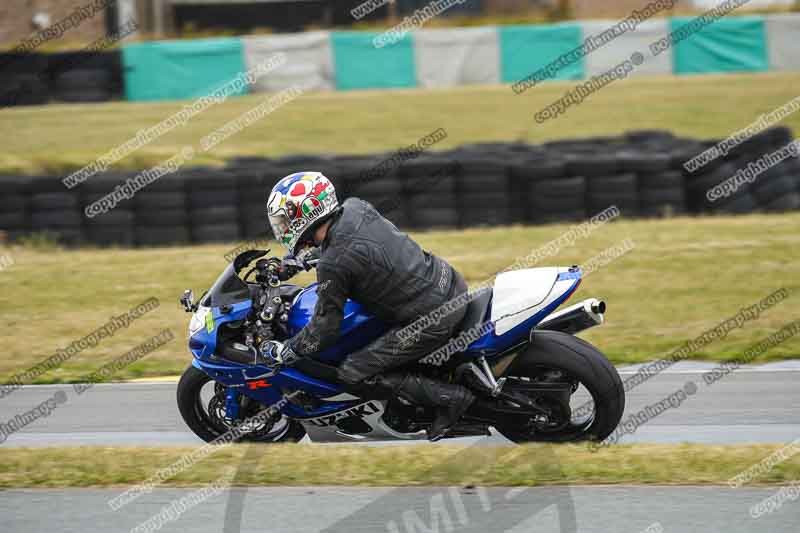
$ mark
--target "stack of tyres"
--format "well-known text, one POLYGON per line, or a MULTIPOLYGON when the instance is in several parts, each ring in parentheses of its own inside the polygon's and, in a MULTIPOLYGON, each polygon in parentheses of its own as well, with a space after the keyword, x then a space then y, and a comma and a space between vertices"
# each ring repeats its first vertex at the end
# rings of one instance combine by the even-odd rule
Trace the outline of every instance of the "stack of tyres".
POLYGON ((565 162, 566 174, 569 176, 581 176, 590 179, 597 177, 615 175, 619 171, 618 159, 614 153, 596 152, 592 153, 581 153, 567 154, 565 162))
MULTIPOLYGON (((785 170, 786 175, 793 180, 795 186, 794 193, 796 195, 800 195, 800 159, 795 158, 789 161, 788 160, 785 170)), ((799 205, 796 209, 800 209, 799 205)), ((796 201, 792 202, 796 204, 796 201)))
POLYGON ((190 239, 187 194, 185 190, 186 180, 181 172, 173 174, 166 174, 136 193, 134 200, 136 220, 135 233, 136 243, 140 246, 160 246, 174 244, 188 243, 190 239))
POLYGON ((83 211, 89 205, 114 191, 130 174, 106 173, 94 176, 71 191, 58 178, 0 178, 0 230, 12 238, 26 233, 48 231, 70 245, 86 239, 96 244, 151 245, 255 239, 267 236, 266 205, 269 191, 284 175, 305 171, 322 171, 334 182, 340 202, 354 195, 368 201, 401 228, 447 228, 461 226, 552 222, 581 220, 614 204, 626 215, 661 216, 686 212, 748 213, 758 211, 800 210, 800 159, 786 156, 793 148, 791 131, 783 126, 764 130, 735 146, 718 147, 720 140, 700 141, 674 137, 660 130, 632 132, 625 136, 556 141, 537 146, 514 143, 481 143, 440 152, 388 153, 369 156, 344 155, 335 157, 301 154, 275 159, 244 157, 233 159, 225 169, 193 168, 163 177, 107 211, 87 218, 83 211), (708 191, 747 169, 750 176, 716 197, 708 191), (699 165, 693 158, 708 150, 699 165))
POLYGON ((780 212, 800 209, 800 196, 798 192, 797 182, 798 164, 796 160, 786 160, 769 169, 756 179, 752 185, 753 194, 762 210, 772 212, 780 212))
POLYGON ((342 155, 325 162, 325 167, 322 171, 333 184, 337 193, 337 198, 340 203, 351 197, 362 197, 365 184, 370 180, 383 178, 386 174, 381 169, 373 168, 375 164, 372 158, 365 156, 354 156, 342 155))
POLYGON ((403 190, 398 161, 385 164, 387 154, 382 154, 378 157, 365 162, 363 166, 353 169, 346 170, 344 175, 348 195, 362 199, 373 205, 384 217, 388 219, 398 227, 409 228, 409 221, 407 211, 408 199, 403 190))
MULTIPOLYGON (((452 228, 469 223, 470 214, 459 210, 457 183, 462 167, 459 162, 453 159, 439 156, 423 155, 406 162, 400 169, 400 179, 402 183, 406 217, 409 227, 418 228, 452 228), (460 220, 459 214, 464 214, 464 218, 460 220)), ((390 220, 396 221, 391 215, 390 220)))
POLYGON ((587 213, 585 201, 586 179, 581 176, 571 176, 553 180, 541 180, 534 183, 529 194, 533 199, 532 206, 534 217, 533 221, 541 223, 552 223, 581 220, 586 218, 587 213))
POLYGON ((567 176, 567 160, 560 158, 549 158, 528 169, 529 183, 528 191, 529 209, 528 221, 535 223, 546 223, 577 220, 585 218, 586 214, 585 194, 586 190, 586 179, 582 176, 567 176))
POLYGON ((670 165, 669 170, 679 171, 688 174, 687 166, 689 161, 694 157, 702 150, 701 143, 691 139, 680 139, 666 154, 670 159, 670 165))
POLYGON ((543 220, 538 208, 544 204, 544 199, 537 199, 537 195, 542 193, 543 187, 538 183, 561 179, 565 177, 565 165, 563 159, 556 157, 533 157, 514 162, 509 169, 510 179, 510 189, 515 192, 515 199, 517 220, 532 223, 543 220))
MULTIPOLYGON (((635 181, 631 182, 634 188, 635 201, 639 203, 634 210, 630 205, 627 210, 623 205, 618 205, 622 213, 626 215, 665 216, 685 212, 686 204, 682 174, 671 171, 673 160, 670 152, 662 151, 661 153, 649 150, 640 144, 638 149, 621 151, 617 155, 618 168, 622 175, 635 176, 635 181)), ((656 130, 649 135, 650 143, 655 143, 660 133, 656 130)))
POLYGON ((633 130, 626 132, 624 138, 631 142, 643 142, 664 141, 668 141, 674 139, 674 135, 669 130, 657 129, 644 129, 640 130, 633 130))
POLYGON ((790 176, 794 178, 795 184, 795 188, 796 192, 800 193, 800 159, 795 159, 789 163, 789 168, 787 172, 790 176))
POLYGON ((47 80, 45 73, 47 68, 47 57, 42 54, 1 53, 0 58, 0 108, 5 107, 27 105, 40 105, 46 103, 49 99, 49 94, 47 80))
POLYGON ((668 152, 660 153, 635 150, 625 150, 620 152, 616 155, 617 163, 617 167, 621 173, 634 173, 641 178, 645 178, 650 175, 668 171, 672 168, 672 157, 668 152))
POLYGON ((243 156, 239 157, 235 157, 229 160, 227 167, 232 169, 245 167, 258 169, 259 168, 268 166, 271 162, 269 158, 257 156, 243 156))
POLYGON ((121 96, 123 88, 121 60, 121 53, 117 50, 100 52, 64 52, 49 54, 48 59, 47 77, 53 98, 60 101, 69 102, 102 102, 121 96))
POLYGON ((337 198, 340 204, 350 197, 357 196, 353 191, 357 192, 359 181, 359 174, 363 169, 362 164, 355 161, 350 161, 343 158, 338 158, 327 164, 323 173, 333 184, 336 191, 337 198))
MULTIPOLYGON (((340 202, 346 197, 357 197, 368 202, 374 206, 385 216, 398 226, 407 226, 402 186, 398 174, 398 165, 390 160, 391 154, 382 154, 375 157, 351 158, 336 161, 338 181, 344 188, 343 198, 339 198, 340 202)), ((334 184, 337 188, 337 198, 339 186, 334 176, 334 184)))
POLYGON ((276 181, 289 174, 306 171, 313 172, 321 172, 326 175, 326 169, 331 160, 329 157, 314 154, 295 154, 275 159, 275 165, 283 169, 284 174, 274 176, 276 181))
POLYGON ((650 217, 669 216, 686 212, 686 199, 684 187, 684 176, 680 171, 668 170, 662 172, 641 174, 638 178, 639 194, 639 213, 643 216, 650 217))
POLYGON ((60 242, 67 245, 78 245, 85 240, 83 228, 83 215, 77 190, 67 190, 58 177, 46 176, 32 178, 30 182, 30 228, 32 233, 46 233, 53 236, 60 242))
POLYGON ((595 147, 595 151, 566 155, 566 173, 577 190, 579 182, 578 178, 583 179, 586 193, 585 200, 584 217, 577 217, 580 211, 576 212, 576 218, 583 218, 587 215, 602 211, 612 205, 616 205, 624 215, 632 215, 638 212, 638 199, 636 188, 635 176, 629 173, 620 174, 619 162, 616 154, 609 149, 601 149, 610 145, 614 140, 604 140, 595 147))
POLYGON ((263 161, 258 163, 239 164, 227 169, 234 177, 238 185, 239 199, 239 212, 242 237, 249 239, 260 239, 269 236, 269 228, 267 214, 267 204, 271 189, 286 172, 285 168, 275 166, 263 161))
POLYGON ((214 242, 231 242, 239 240, 241 236, 238 204, 239 198, 235 176, 225 169, 218 169, 197 167, 184 172, 186 187, 188 194, 190 229, 191 242, 201 243, 214 242))
POLYGON ((512 211, 515 221, 524 222, 534 222, 536 218, 533 203, 534 183, 539 180, 556 179, 564 176, 565 170, 563 159, 548 158, 540 154, 526 154, 525 156, 519 157, 510 163, 508 170, 509 176, 509 188, 512 200, 512 211))
POLYGON ((28 186, 31 179, 21 176, 0 176, 0 232, 4 232, 7 239, 14 240, 28 231, 30 223, 29 202, 29 195, 28 186))
MULTIPOLYGON (((765 130, 754 135, 727 153, 720 153, 717 158, 702 167, 701 171, 693 173, 692 178, 689 182, 694 190, 689 190, 688 194, 693 197, 698 210, 710 210, 714 212, 737 214, 745 214, 759 209, 759 200, 756 194, 757 183, 749 180, 743 183, 733 185, 732 191, 721 197, 716 197, 709 192, 711 188, 737 175, 740 170, 747 168, 750 163, 771 149, 772 143, 772 137, 769 130, 765 130), (701 192, 700 183, 707 189, 701 192)), ((714 139, 700 144, 703 149, 708 149, 716 146, 722 139, 714 139)), ((762 183, 769 180, 770 175, 763 175, 758 178, 762 183)))
POLYGON ((708 212, 708 211, 734 214, 751 212, 757 208, 757 203, 751 192, 750 183, 744 183, 733 191, 727 196, 716 198, 708 192, 736 174, 739 165, 735 162, 723 161, 720 165, 709 167, 689 175, 686 181, 687 199, 690 209, 695 212, 708 212))
MULTIPOLYGON (((694 168, 690 167, 692 161, 716 143, 716 141, 704 142, 687 139, 672 150, 669 154, 671 172, 681 172, 683 180, 685 202, 687 211, 696 212, 708 211, 721 206, 722 202, 715 205, 707 197, 708 188, 719 183, 723 179, 721 175, 729 171, 731 167, 725 167, 728 163, 725 158, 708 159, 702 166, 694 168)), ((752 209, 756 206, 754 200, 747 190, 742 190, 737 198, 733 198, 727 207, 732 213, 740 209, 752 209)))
POLYGON ((327 178, 333 183, 339 203, 343 203, 349 197, 356 196, 351 189, 357 189, 359 173, 362 167, 356 163, 351 163, 346 161, 342 158, 337 158, 327 164, 324 173, 327 178))
POLYGON ((678 140, 672 133, 667 130, 651 129, 653 130, 637 130, 629 131, 618 140, 627 148, 634 147, 638 151, 645 153, 655 153, 662 154, 669 151, 678 144, 678 140))
POLYGON ((104 102, 111 100, 113 93, 111 76, 109 72, 97 69, 77 69, 60 73, 56 76, 53 84, 52 95, 54 99, 62 102, 77 103, 104 102))
MULTIPOLYGON (((757 135, 726 155, 720 154, 712 159, 707 160, 701 167, 688 170, 684 169, 686 180, 687 201, 690 209, 694 212, 715 212, 736 214, 752 212, 759 206, 752 192, 751 184, 747 182, 741 184, 723 196, 715 196, 711 190, 735 175, 741 166, 746 166, 754 151, 759 151, 761 143, 760 135, 757 135)), ((697 143, 696 153, 690 155, 694 157, 714 149, 722 139, 714 139, 697 143)))
POLYGON ((615 205, 625 216, 636 216, 640 211, 638 183, 636 173, 621 173, 616 175, 600 176, 593 176, 587 179, 587 209, 590 214, 595 214, 615 205))
MULTIPOLYGON (((798 161, 796 157, 789 157, 775 164, 756 177, 751 186, 752 192, 760 207, 766 211, 779 212, 800 209, 800 196, 798 196, 796 176, 798 161)), ((773 127, 761 133, 761 142, 749 159, 754 160, 771 153, 774 158, 783 148, 785 152, 792 139, 792 131, 785 127, 773 127)))
POLYGON ((124 184, 127 178, 135 176, 131 173, 108 172, 91 176, 83 183, 70 191, 80 194, 81 202, 81 212, 85 221, 87 240, 101 246, 117 245, 124 246, 131 246, 135 243, 134 219, 135 199, 124 199, 107 211, 101 212, 91 206, 114 191, 116 187, 124 184))
POLYGON ((784 161, 774 166, 765 167, 761 158, 786 146, 792 139, 791 131, 784 127, 775 127, 761 131, 723 153, 716 148, 722 139, 716 139, 698 143, 694 156, 707 150, 717 150, 716 157, 706 160, 705 164, 691 171, 684 169, 687 180, 687 192, 690 208, 694 211, 710 211, 730 213, 746 213, 761 209, 775 211, 782 211, 797 208, 800 198, 794 197, 795 188, 792 179, 786 175, 793 164, 789 161, 784 161), (723 195, 719 189, 713 193, 708 193, 712 188, 737 175, 737 183, 730 183, 723 195))
POLYGON ((610 147, 619 140, 614 137, 592 137, 594 138, 576 139, 564 139, 546 142, 543 146, 546 152, 551 155, 557 155, 561 156, 572 155, 593 155, 599 153, 609 153, 610 147))
POLYGON ((459 206, 461 215, 460 226, 503 225, 510 223, 512 219, 512 205, 507 167, 505 161, 484 157, 464 157, 458 161, 462 170, 458 180, 459 206))
POLYGON ((524 172, 528 163, 528 159, 524 158, 518 158, 511 162, 507 168, 508 180, 508 187, 510 198, 510 205, 511 217, 514 222, 526 222, 528 215, 528 190, 527 181, 524 177, 524 172))
POLYGON ((470 157, 474 158, 498 156, 520 151, 527 151, 532 146, 516 142, 510 142, 496 141, 494 142, 470 143, 462 145, 441 154, 449 157, 462 158, 466 158, 470 157))

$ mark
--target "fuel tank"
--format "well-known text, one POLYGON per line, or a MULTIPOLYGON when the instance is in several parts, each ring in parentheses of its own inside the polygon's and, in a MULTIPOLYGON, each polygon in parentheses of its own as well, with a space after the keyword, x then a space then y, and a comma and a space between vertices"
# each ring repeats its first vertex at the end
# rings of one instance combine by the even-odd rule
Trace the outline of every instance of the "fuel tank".
MULTIPOLYGON (((344 315, 341 326, 339 341, 333 346, 318 354, 315 358, 329 362, 338 362, 348 354, 365 346, 385 333, 388 328, 382 321, 366 311, 362 305, 352 300, 347 300, 344 310, 344 315)), ((288 317, 288 325, 290 337, 296 335, 310 320, 318 299, 317 290, 318 283, 314 283, 300 292, 294 301, 288 317)))

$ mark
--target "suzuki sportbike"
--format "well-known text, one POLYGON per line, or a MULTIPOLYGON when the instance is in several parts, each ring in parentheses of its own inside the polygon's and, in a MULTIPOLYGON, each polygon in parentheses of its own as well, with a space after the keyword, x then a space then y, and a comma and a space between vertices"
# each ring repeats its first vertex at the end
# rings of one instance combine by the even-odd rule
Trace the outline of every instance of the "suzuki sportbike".
MULTIPOLYGON (((236 441, 295 442, 307 436, 313 441, 421 439, 435 417, 433 408, 410 404, 400 399, 380 400, 348 394, 336 381, 336 367, 346 356, 384 335, 389 328, 356 301, 346 301, 339 341, 333 346, 288 366, 263 364, 256 353, 266 341, 287 339, 298 333, 312 317, 317 297, 317 283, 304 287, 287 282, 293 275, 318 261, 310 256, 304 259, 268 257, 269 250, 249 250, 238 255, 224 270, 210 289, 195 304, 191 290, 186 291, 180 301, 191 316, 188 345, 194 359, 178 384, 177 401, 183 419, 196 435, 208 442, 223 438, 236 441)), ((603 323, 606 303, 593 297, 557 311, 581 284, 582 271, 575 266, 524 269, 500 273, 491 286, 471 293, 459 330, 445 347, 404 368, 447 382, 459 381, 473 391, 477 398, 447 436, 452 437, 489 435, 492 428, 514 442, 602 440, 614 431, 623 413, 625 398, 623 386, 617 371, 600 351, 574 334, 603 323), (467 366, 472 372, 457 372, 467 366)))

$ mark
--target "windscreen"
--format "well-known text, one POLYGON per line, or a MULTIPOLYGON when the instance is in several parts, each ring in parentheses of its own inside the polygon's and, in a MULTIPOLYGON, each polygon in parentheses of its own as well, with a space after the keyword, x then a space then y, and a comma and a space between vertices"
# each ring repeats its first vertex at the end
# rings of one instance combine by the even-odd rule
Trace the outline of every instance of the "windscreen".
POLYGON ((200 304, 207 307, 218 307, 224 305, 230 305, 250 299, 250 292, 247 285, 236 273, 233 262, 222 272, 200 304))

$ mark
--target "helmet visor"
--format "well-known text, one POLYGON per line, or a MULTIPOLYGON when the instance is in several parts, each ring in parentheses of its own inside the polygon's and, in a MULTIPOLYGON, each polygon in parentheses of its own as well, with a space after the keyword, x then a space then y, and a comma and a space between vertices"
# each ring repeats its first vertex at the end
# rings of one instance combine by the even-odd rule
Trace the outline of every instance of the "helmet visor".
POLYGON ((287 245, 291 238, 289 234, 290 230, 290 220, 285 207, 285 197, 279 193, 273 192, 268 202, 268 206, 267 210, 268 218, 273 234, 276 240, 282 244, 287 245))

